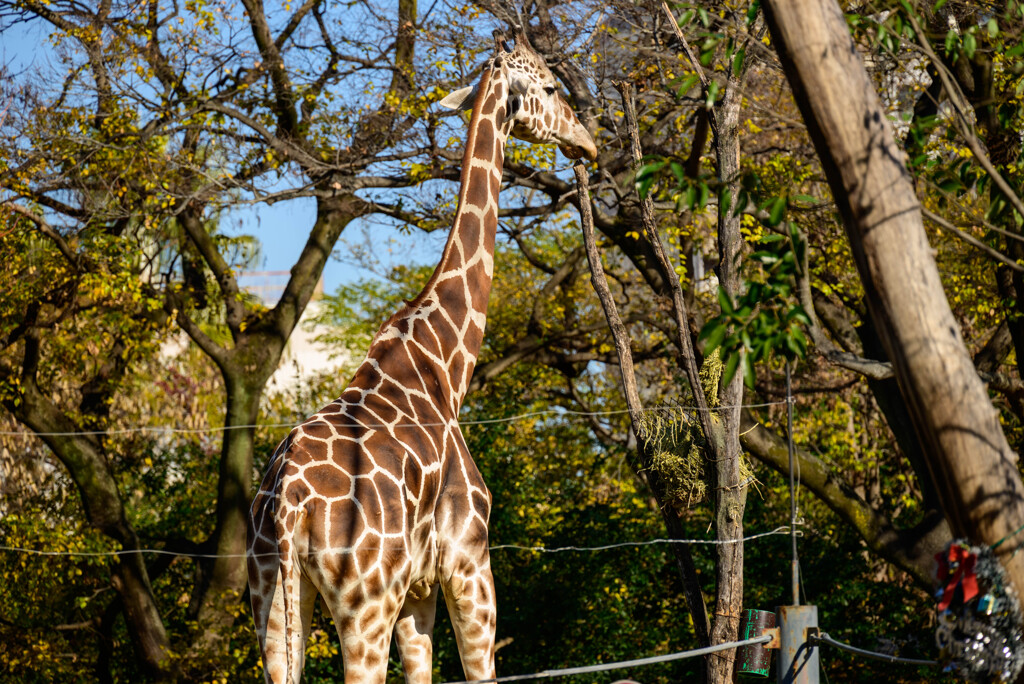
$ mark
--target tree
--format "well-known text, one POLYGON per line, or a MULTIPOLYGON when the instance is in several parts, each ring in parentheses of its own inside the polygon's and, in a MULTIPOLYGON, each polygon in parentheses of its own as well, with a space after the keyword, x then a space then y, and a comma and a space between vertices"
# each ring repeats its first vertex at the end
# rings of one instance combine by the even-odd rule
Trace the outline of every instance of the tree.
MULTIPOLYGON (((1024 524, 1024 488, 1012 453, 961 337, 945 296, 924 232, 918 202, 872 84, 846 34, 845 23, 837 5, 765 5, 774 40, 830 182, 852 246, 873 319, 892 363, 953 533, 991 546, 1011 535, 1024 524), (806 41, 808 36, 830 36, 824 47, 812 48, 806 41)), ((1009 553, 1001 557, 1013 582, 1022 587, 1024 565, 1009 553)))
MULTIPOLYGON (((356 194, 359 190, 408 186, 421 180, 405 162, 435 149, 436 119, 424 113, 439 90, 417 85, 414 60, 418 18, 416 3, 402 1, 390 21, 360 4, 361 26, 345 33, 346 17, 328 16, 322 3, 306 3, 280 16, 268 15, 262 4, 243 2, 239 13, 226 3, 179 6, 52 3, 4 4, 3 15, 11 22, 42 20, 51 25, 59 57, 70 68, 56 88, 25 82, 5 123, 9 132, 3 180, 21 214, 30 215, 40 206, 38 230, 58 218, 66 223, 49 232, 65 241, 98 224, 125 249, 133 249, 153 260, 136 271, 148 302, 155 300, 217 365, 224 379, 225 415, 214 524, 200 549, 216 558, 199 562, 191 604, 200 624, 197 649, 206 649, 232 621, 245 582, 243 530, 253 476, 254 429, 265 384, 312 293, 339 234, 353 219, 372 213, 403 215, 402 208, 356 194), (237 242, 218 234, 217 226, 227 207, 247 202, 274 202, 307 197, 316 204, 316 218, 281 298, 270 308, 243 293, 236 278, 245 258, 237 242), (355 93, 350 104, 334 105, 336 97, 355 93), (396 37, 382 48, 375 33, 396 37)), ((28 423, 37 406, 22 401, 28 423)))
MULTIPOLYGON (((520 20, 504 6, 434 8, 418 16, 413 54, 392 45, 399 25, 368 7, 251 8, 255 18, 217 3, 173 8, 29 4, 26 9, 56 26, 56 54, 70 70, 46 81, 7 80, 2 183, 17 239, 9 243, 3 357, 15 379, 23 375, 27 333, 40 336, 39 388, 76 432, 94 429, 126 521, 143 544, 184 553, 220 553, 262 459, 270 454, 281 431, 241 429, 203 436, 118 436, 119 426, 192 420, 196 428, 291 422, 332 395, 331 383, 267 398, 264 381, 336 236, 372 213, 426 231, 446 226, 461 122, 433 117, 431 80, 462 82, 492 24, 520 20), (319 211, 285 300, 268 307, 245 293, 235 274, 253 257, 252 242, 228 236, 238 206, 307 201, 319 211), (81 411, 82 390, 105 361, 118 359, 118 340, 129 343, 123 370, 107 375, 105 414, 81 411), (170 322, 192 331, 200 345, 172 364, 153 352, 170 322), (27 257, 42 254, 47 267, 26 279, 27 257), (401 51, 412 70, 392 69, 401 51)), ((909 649, 924 649, 931 559, 949 535, 926 459, 882 345, 822 170, 771 46, 756 38, 757 10, 709 3, 673 7, 691 59, 659 3, 606 5, 584 2, 529 4, 522 19, 601 140, 599 165, 592 178, 597 243, 632 347, 638 392, 647 408, 675 405, 681 422, 695 383, 679 355, 689 340, 699 377, 735 369, 733 386, 748 382, 736 435, 751 461, 740 461, 764 497, 748 496, 747 532, 770 530, 788 519, 787 488, 770 468, 786 473, 782 368, 790 342, 808 353, 794 368, 794 434, 803 482, 826 506, 801 496, 803 583, 839 635, 858 643, 885 632, 909 649), (637 175, 629 152, 616 80, 633 83, 644 171, 637 175), (735 106, 735 139, 714 144, 708 107, 717 114, 735 106), (720 297, 708 273, 731 248, 735 289, 720 297), (644 233, 637 184, 648 198, 664 258, 644 233), (719 247, 720 219, 732 237, 719 247)), ((903 5, 878 2, 847 21, 889 115, 909 123, 900 130, 954 317, 995 400, 1012 449, 1024 438, 1021 385, 1013 339, 1016 225, 1010 194, 1000 201, 959 123, 928 114, 929 97, 961 101, 969 122, 994 111, 996 140, 1020 135, 1012 15, 1000 9, 995 33, 956 4, 957 30, 915 5, 923 31, 915 31, 903 5), (920 38, 925 35, 950 85, 938 92, 913 65, 930 63, 920 38)), ((621 408, 618 356, 587 279, 571 183, 554 156, 510 147, 501 223, 509 244, 499 257, 487 342, 466 406, 473 416, 504 417, 549 408, 599 413, 621 408)), ((716 512, 710 463, 698 478, 673 480, 693 434, 682 430, 664 443, 661 477, 678 483, 659 502, 648 488, 658 478, 648 462, 629 469, 638 444, 626 421, 614 416, 555 414, 544 420, 466 430, 495 495, 494 533, 513 543, 564 545, 661 536, 662 515, 673 537, 706 538, 716 512)), ((503 673, 606 660, 632 649, 651 653, 690 647, 702 637, 681 613, 681 591, 712 596, 715 552, 693 546, 694 583, 651 581, 674 566, 671 553, 498 556, 510 644, 499 652, 503 673), (571 597, 552 589, 572 576, 594 578, 571 597), (580 635, 570 654, 557 647, 559 633, 580 635)), ((138 677, 142 668, 120 654, 126 631, 105 562, 62 561, 32 580, 40 565, 10 553, 10 570, 33 597, 7 593, 0 628, 39 663, 48 649, 72 652, 112 678, 138 677), (59 568, 84 574, 57 589, 59 568)), ((188 656, 186 678, 251 676, 257 668, 249 619, 231 591, 231 565, 154 556, 144 565, 171 651, 188 656)), ((83 537, 73 549, 118 546, 80 523, 85 510, 46 489, 0 523, 9 544, 63 548, 65 532, 83 537)), ((334 300, 347 323, 332 343, 354 347, 413 286, 411 270, 392 283, 345 290, 334 300)), ((788 600, 770 536, 743 549, 743 605, 768 608, 788 600)), ((328 679, 339 670, 328 623, 318 621, 308 676, 328 679)), ((689 663, 657 675, 665 679, 694 677, 689 663)), ((0 652, 3 662, 21 662, 17 648, 0 652)), ((54 437, 55 454, 79 439, 54 437)), ((884 676, 848 667, 849 679, 884 676)), ((999 171, 1012 185, 1018 166, 999 171)), ((988 123, 975 136, 987 148, 988 123)))
MULTIPOLYGON (((79 493, 84 514, 89 524, 128 551, 141 548, 139 537, 129 520, 106 441, 100 438, 109 424, 111 405, 133 361, 151 348, 160 317, 153 315, 152 301, 144 296, 137 278, 137 260, 125 259, 119 243, 103 230, 83 230, 73 245, 30 208, 6 212, 3 273, 5 288, 16 295, 5 299, 2 313, 3 355, 0 359, 0 402, 19 422, 40 435, 66 469, 79 493)), ((141 554, 119 555, 110 569, 110 581, 116 592, 144 673, 159 678, 172 672, 170 644, 141 554)))

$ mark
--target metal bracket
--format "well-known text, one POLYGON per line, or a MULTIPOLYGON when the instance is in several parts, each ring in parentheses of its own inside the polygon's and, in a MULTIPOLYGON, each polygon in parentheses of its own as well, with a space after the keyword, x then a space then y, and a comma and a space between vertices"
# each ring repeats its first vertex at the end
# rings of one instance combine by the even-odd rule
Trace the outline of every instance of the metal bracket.
POLYGON ((772 628, 767 628, 762 631, 762 635, 771 635, 772 640, 762 645, 763 648, 772 649, 779 649, 781 645, 780 640, 780 627, 774 627, 772 628))

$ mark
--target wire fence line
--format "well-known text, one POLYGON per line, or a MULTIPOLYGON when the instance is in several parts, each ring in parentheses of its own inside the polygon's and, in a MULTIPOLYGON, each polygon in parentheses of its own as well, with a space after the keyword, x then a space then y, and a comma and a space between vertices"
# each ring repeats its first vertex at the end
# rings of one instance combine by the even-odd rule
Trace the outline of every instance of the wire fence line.
MULTIPOLYGON (((511 544, 492 545, 488 550, 516 550, 546 553, 579 552, 596 552, 625 547, 638 547, 662 544, 717 545, 744 542, 765 537, 789 534, 789 526, 782 526, 770 531, 755 534, 736 539, 669 539, 665 538, 641 541, 631 541, 591 547, 574 546, 554 547, 523 546, 511 544)), ((200 559, 233 558, 245 558, 249 554, 211 554, 151 548, 103 551, 50 551, 11 546, 0 545, 0 551, 50 557, 112 557, 136 554, 167 555, 200 559)), ((352 549, 328 549, 316 553, 351 553, 352 549)), ((277 557, 277 553, 256 554, 252 557, 277 557)))
POLYGON ((927 666, 939 666, 938 662, 934 660, 904 658, 882 653, 859 648, 836 640, 830 636, 827 632, 820 632, 817 636, 813 635, 809 635, 808 640, 813 642, 824 643, 845 651, 870 658, 892 663, 927 666))
POLYGON ((631 660, 585 666, 543 671, 534 673, 498 677, 489 679, 448 682, 444 684, 499 684, 505 682, 558 677, 592 673, 624 668, 639 667, 700 656, 748 645, 764 644, 772 640, 771 635, 763 635, 758 637, 740 641, 728 642, 707 647, 663 655, 631 660))
MULTIPOLYGON (((35 432, 28 430, 0 430, 0 436, 97 436, 142 433, 167 434, 209 434, 246 429, 277 429, 294 428, 306 419, 291 423, 250 424, 229 426, 214 426, 202 428, 179 428, 156 426, 141 426, 103 430, 60 431, 54 432, 35 432)), ((460 426, 498 424, 515 422, 532 418, 548 416, 596 417, 628 414, 628 409, 619 409, 599 411, 579 411, 567 409, 547 409, 509 416, 494 418, 465 419, 456 421, 460 426)), ((385 428, 408 427, 414 428, 431 427, 441 427, 453 424, 446 422, 408 422, 391 424, 385 423, 365 423, 335 424, 334 427, 345 428, 385 428)), ((719 406, 709 409, 716 411, 728 410, 740 408, 762 408, 786 404, 785 400, 770 402, 719 406)), ((666 405, 640 409, 645 412, 658 412, 675 411, 696 412, 698 407, 678 405, 666 405)))

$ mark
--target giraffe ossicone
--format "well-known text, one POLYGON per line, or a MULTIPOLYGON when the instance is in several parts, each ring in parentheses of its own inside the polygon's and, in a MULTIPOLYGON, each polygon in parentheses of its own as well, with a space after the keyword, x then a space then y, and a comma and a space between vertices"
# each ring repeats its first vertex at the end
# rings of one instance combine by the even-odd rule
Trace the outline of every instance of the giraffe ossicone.
POLYGON ((462 437, 457 418, 482 343, 493 268, 493 253, 505 143, 510 135, 532 142, 557 144, 568 157, 596 159, 595 142, 559 94, 555 77, 520 33, 513 49, 497 34, 495 53, 474 87, 452 93, 442 104, 472 108, 455 220, 440 262, 423 290, 381 326, 354 377, 339 398, 293 429, 276 451, 251 506, 248 535, 249 588, 267 682, 299 682, 315 599, 321 595, 340 636, 346 684, 385 682, 391 637, 395 635, 407 683, 424 684, 431 682, 432 633, 437 595, 444 594, 467 680, 494 678, 495 595, 489 560, 487 526, 492 499, 462 437))

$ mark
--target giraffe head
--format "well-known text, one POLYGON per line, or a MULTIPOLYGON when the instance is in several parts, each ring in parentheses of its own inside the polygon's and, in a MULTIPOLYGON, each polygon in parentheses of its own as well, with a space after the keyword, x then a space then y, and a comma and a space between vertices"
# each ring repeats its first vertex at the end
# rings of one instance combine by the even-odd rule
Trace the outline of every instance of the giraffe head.
MULTIPOLYGON (((565 156, 571 159, 586 158, 594 162, 598 154, 594 140, 561 95, 558 82, 541 55, 534 51, 523 33, 518 32, 514 35, 512 48, 502 33, 495 32, 496 52, 488 67, 495 73, 500 73, 508 83, 506 114, 503 128, 514 136, 528 142, 557 144, 565 156)), ((441 101, 442 106, 454 109, 471 109, 476 98, 478 86, 469 86, 450 94, 441 101)))

